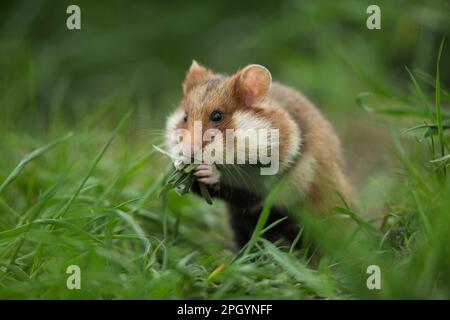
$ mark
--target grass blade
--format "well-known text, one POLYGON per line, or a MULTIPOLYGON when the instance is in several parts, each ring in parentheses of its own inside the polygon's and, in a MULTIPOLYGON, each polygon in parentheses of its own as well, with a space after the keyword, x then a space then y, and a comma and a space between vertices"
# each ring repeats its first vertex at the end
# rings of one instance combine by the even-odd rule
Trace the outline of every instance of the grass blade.
MULTIPOLYGON (((438 136, 440 149, 441 153, 441 157, 445 157, 445 148, 446 148, 444 139, 442 119, 441 109, 441 105, 440 92, 441 94, 440 85, 440 62, 442 54, 445 38, 443 38, 440 45, 437 59, 436 72, 436 79, 435 98, 436 116, 436 120, 438 127, 438 136)), ((446 175, 446 168, 447 167, 443 166, 442 171, 444 179, 446 175)))
POLYGON ((209 205, 212 205, 213 203, 212 199, 205 184, 201 183, 199 183, 199 187, 201 194, 201 195, 206 201, 209 205))
POLYGON ((11 173, 2 184, 0 187, 0 196, 4 192, 9 185, 15 180, 26 167, 28 163, 50 150, 61 143, 73 137, 73 133, 71 132, 66 135, 46 145, 35 150, 24 157, 14 169, 11 173))
POLYGON ((417 92, 419 98, 425 107, 427 111, 427 112, 431 113, 431 106, 428 100, 420 86, 413 74, 406 65, 405 67, 414 85, 417 92))
POLYGON ((30 226, 35 225, 50 225, 63 227, 84 235, 93 240, 99 243, 103 243, 98 238, 78 227, 72 224, 60 219, 40 219, 20 226, 15 228, 0 232, 0 239, 8 238, 17 236, 28 231, 30 226))
POLYGON ((266 224, 269 217, 271 208, 274 202, 278 195, 281 191, 284 186, 284 180, 281 180, 270 193, 265 201, 264 207, 261 213, 254 231, 251 238, 245 248, 244 255, 248 254, 252 248, 256 243, 259 239, 266 224))
POLYGON ((80 184, 75 192, 72 196, 67 202, 65 206, 63 206, 56 216, 56 218, 62 218, 66 214, 70 207, 81 191, 89 178, 92 174, 97 165, 115 138, 118 132, 123 126, 129 118, 133 112, 133 110, 131 110, 125 114, 113 132, 111 136, 101 150, 97 155, 90 167, 88 172, 80 184))
POLYGON ((325 297, 334 297, 335 295, 331 281, 326 282, 327 279, 323 278, 316 272, 308 268, 297 260, 293 258, 293 256, 281 251, 270 242, 264 239, 262 240, 265 249, 275 262, 279 264, 286 272, 298 281, 304 284, 308 288, 318 295, 325 297))

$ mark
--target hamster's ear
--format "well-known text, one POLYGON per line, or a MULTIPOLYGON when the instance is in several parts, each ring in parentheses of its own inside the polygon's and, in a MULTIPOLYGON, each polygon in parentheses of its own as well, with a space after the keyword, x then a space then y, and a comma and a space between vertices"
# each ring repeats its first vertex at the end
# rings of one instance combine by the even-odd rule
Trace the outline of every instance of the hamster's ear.
POLYGON ((201 83, 205 81, 208 77, 212 75, 212 72, 206 68, 199 64, 194 60, 193 60, 191 65, 186 75, 185 82, 184 80, 183 87, 183 91, 185 95, 189 93, 190 90, 201 83))
POLYGON ((261 65, 253 64, 246 67, 240 71, 236 75, 237 77, 235 87, 236 93, 242 100, 245 105, 249 107, 254 105, 262 100, 266 95, 271 87, 272 79, 271 75, 268 69, 261 65))

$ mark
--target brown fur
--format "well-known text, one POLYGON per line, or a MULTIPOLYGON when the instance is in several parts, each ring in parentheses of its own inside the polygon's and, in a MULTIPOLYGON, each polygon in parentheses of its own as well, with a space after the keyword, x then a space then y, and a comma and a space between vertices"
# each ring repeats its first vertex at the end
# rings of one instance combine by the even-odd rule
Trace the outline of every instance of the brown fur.
MULTIPOLYGON (((346 201, 350 201, 350 189, 343 168, 343 163, 339 138, 330 124, 316 107, 298 91, 278 83, 273 83, 267 95, 263 91, 264 99, 252 106, 246 106, 242 91, 239 86, 239 80, 245 69, 239 70, 235 75, 228 77, 216 74, 194 62, 188 73, 183 87, 185 95, 180 108, 188 112, 188 121, 179 123, 178 127, 193 130, 193 120, 201 120, 204 131, 211 128, 216 128, 222 131, 226 129, 237 129, 232 119, 233 113, 239 110, 244 110, 271 122, 273 128, 278 128, 280 136, 280 154, 281 160, 287 152, 288 144, 281 143, 288 140, 293 131, 288 124, 294 121, 298 127, 302 142, 299 159, 306 153, 311 154, 315 161, 314 178, 302 193, 320 208, 330 207, 340 202, 341 195, 346 201), (218 124, 211 123, 209 116, 214 111, 221 111, 224 115, 224 120, 218 124)), ((295 177, 298 163, 294 163, 291 171, 295 177)))
POLYGON ((302 147, 301 154, 310 153, 317 162, 315 181, 311 186, 311 190, 307 192, 312 201, 321 207, 328 207, 341 203, 338 193, 347 201, 351 201, 350 188, 347 179, 344 173, 344 166, 341 148, 340 141, 335 131, 331 125, 314 105, 298 91, 275 82, 270 93, 270 98, 287 111, 301 129, 302 141, 302 147))

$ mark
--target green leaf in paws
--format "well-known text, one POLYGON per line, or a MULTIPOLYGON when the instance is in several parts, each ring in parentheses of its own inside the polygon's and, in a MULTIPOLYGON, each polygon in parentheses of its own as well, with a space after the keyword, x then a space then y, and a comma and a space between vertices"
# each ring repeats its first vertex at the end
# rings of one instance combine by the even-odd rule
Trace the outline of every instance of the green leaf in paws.
MULTIPOLYGON (((197 168, 199 164, 183 164, 175 168, 173 166, 173 172, 169 174, 165 182, 165 184, 160 191, 158 195, 159 196, 172 189, 174 189, 179 195, 183 195, 190 192, 193 185, 196 181, 194 174, 195 169, 197 168)), ((203 197, 208 204, 212 204, 212 199, 206 185, 199 182, 199 187, 201 196, 203 197)), ((169 153, 156 146, 153 146, 156 150, 174 160, 169 153)))

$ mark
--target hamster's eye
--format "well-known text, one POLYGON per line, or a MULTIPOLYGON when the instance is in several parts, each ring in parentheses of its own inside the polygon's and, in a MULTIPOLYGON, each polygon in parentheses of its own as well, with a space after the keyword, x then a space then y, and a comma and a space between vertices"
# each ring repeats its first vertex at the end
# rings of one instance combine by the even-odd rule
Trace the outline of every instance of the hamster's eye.
POLYGON ((188 116, 187 112, 185 112, 183 120, 185 121, 183 122, 187 122, 188 116))
POLYGON ((220 122, 223 118, 223 114, 219 111, 215 111, 213 112, 212 112, 210 117, 211 121, 216 122, 220 122))

